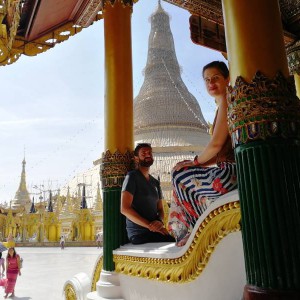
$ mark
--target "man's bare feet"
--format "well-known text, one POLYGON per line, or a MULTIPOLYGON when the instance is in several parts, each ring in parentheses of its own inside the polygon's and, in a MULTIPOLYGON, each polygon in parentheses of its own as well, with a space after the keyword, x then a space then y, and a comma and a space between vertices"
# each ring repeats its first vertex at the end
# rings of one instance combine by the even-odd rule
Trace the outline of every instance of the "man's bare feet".
POLYGON ((176 246, 180 247, 184 246, 187 242, 190 236, 190 233, 189 233, 185 235, 185 237, 176 243, 176 246))

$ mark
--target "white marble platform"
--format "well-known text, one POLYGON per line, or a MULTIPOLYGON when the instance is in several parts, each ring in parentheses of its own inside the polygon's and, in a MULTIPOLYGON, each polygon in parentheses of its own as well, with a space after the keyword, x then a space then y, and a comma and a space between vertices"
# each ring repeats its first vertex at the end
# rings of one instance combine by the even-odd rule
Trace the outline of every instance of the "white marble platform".
MULTIPOLYGON (((36 248, 16 247, 17 252, 19 253, 24 260, 22 271, 22 275, 18 277, 15 292, 16 296, 9 299, 22 300, 63 300, 64 298, 62 294, 64 283, 78 273, 83 272, 91 276, 93 271, 94 265, 101 250, 94 247, 82 247, 66 248, 62 250, 58 247, 36 248)), ((4 293, 4 289, 0 286, 0 299, 3 299, 4 293)), ((7 251, 2 254, 5 259, 7 251)))

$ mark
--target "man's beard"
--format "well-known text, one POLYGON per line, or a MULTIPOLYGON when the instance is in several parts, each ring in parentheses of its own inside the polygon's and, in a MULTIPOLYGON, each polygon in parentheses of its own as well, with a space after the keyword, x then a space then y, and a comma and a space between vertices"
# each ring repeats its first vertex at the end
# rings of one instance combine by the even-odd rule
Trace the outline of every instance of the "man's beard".
POLYGON ((147 159, 146 161, 146 159, 142 160, 139 161, 139 165, 143 167, 149 167, 153 164, 154 160, 151 158, 147 159))

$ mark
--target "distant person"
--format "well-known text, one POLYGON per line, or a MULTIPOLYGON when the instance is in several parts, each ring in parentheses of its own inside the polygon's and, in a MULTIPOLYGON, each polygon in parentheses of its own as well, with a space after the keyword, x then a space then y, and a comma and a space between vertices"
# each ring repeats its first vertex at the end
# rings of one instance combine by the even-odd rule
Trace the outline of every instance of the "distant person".
POLYGON ((16 242, 20 242, 21 240, 21 236, 19 232, 16 237, 16 242))
POLYGON ((101 233, 97 233, 96 236, 97 249, 99 249, 101 247, 102 237, 101 233))
POLYGON ((213 124, 211 140, 202 152, 195 156, 194 160, 187 160, 177 163, 172 172, 173 196, 169 213, 169 223, 168 228, 176 238, 176 246, 181 246, 185 245, 196 222, 210 204, 222 195, 227 193, 232 190, 237 188, 236 164, 227 122, 227 104, 226 93, 229 82, 229 71, 225 63, 220 61, 214 61, 203 67, 202 74, 208 93, 214 98, 217 108, 213 124))
POLYGON ((2 256, 2 252, 0 252, 0 272, 2 277, 4 276, 5 268, 5 260, 2 256))
POLYGON ((60 238, 60 246, 62 250, 65 248, 65 238, 63 234, 60 238))
POLYGON ((134 151, 134 157, 137 164, 137 169, 127 174, 123 183, 121 198, 121 213, 126 216, 126 227, 129 240, 133 244, 139 244, 155 242, 175 242, 174 238, 169 234, 163 223, 164 215, 162 200, 162 194, 159 181, 149 174, 150 167, 153 163, 152 149, 150 144, 143 143, 137 145, 134 151))
POLYGON ((10 297, 14 297, 15 295, 15 287, 18 275, 22 276, 21 275, 21 270, 20 257, 16 252, 14 247, 9 247, 8 252, 6 260, 6 265, 7 283, 5 287, 5 294, 4 298, 7 298, 9 293, 11 293, 10 297))
POLYGON ((7 238, 7 241, 5 242, 3 242, 3 244, 6 248, 15 247, 15 241, 13 236, 10 232, 7 238))

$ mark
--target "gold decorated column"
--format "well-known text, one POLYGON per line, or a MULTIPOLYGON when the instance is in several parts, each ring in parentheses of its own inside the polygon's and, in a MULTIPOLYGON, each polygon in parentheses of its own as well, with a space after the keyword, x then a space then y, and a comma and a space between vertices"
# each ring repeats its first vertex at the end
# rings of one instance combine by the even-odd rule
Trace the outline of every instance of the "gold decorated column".
POLYGON ((105 153, 103 153, 101 169, 101 175, 103 194, 103 269, 107 271, 113 271, 114 267, 112 251, 117 248, 126 241, 125 218, 120 213, 120 196, 122 183, 127 172, 130 168, 131 160, 131 153, 133 146, 133 90, 132 67, 131 32, 131 23, 132 1, 128 0, 106 0, 104 9, 105 62, 105 153))
POLYGON ((282 299, 289 300, 300 299, 300 209, 298 204, 300 197, 300 102, 296 95, 294 80, 290 77, 283 36, 279 4, 277 0, 222 0, 231 83, 228 95, 228 122, 237 163, 238 177, 238 186, 241 205, 243 245, 244 249, 247 283, 244 290, 244 300, 265 300, 282 299))
POLYGON ((297 96, 300 100, 300 74, 296 74, 298 73, 294 74, 296 88, 297 94, 297 96))
POLYGON ((116 1, 114 5, 107 3, 105 7, 104 16, 105 50, 105 148, 113 153, 118 150, 122 153, 133 147, 133 95, 132 72, 131 28, 131 6, 126 6, 120 1, 116 1))
POLYGON ((294 77, 296 88, 298 98, 300 98, 300 40, 297 41, 291 45, 288 46, 286 50, 287 50, 288 63, 289 67, 290 73, 294 75, 294 77))
POLYGON ((284 47, 283 32, 280 17, 279 5, 277 0, 254 0, 250 1, 244 0, 239 1, 233 0, 223 0, 223 7, 226 30, 226 43, 228 51, 228 58, 230 69, 231 84, 233 85, 238 76, 242 76, 247 81, 251 81, 258 69, 268 77, 274 77, 278 71, 282 72, 284 76, 289 76, 286 53, 284 47), (248 21, 251 17, 251 22, 248 21))

